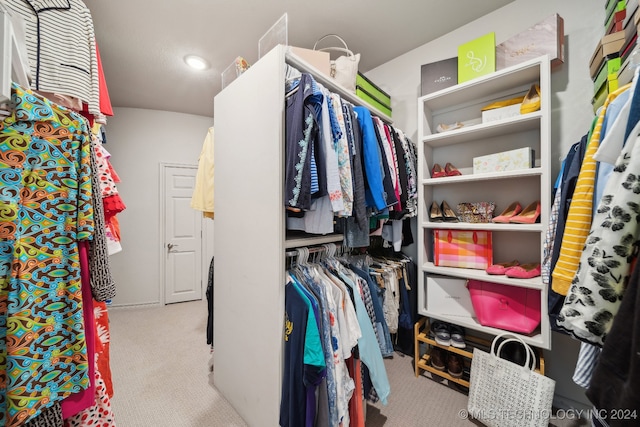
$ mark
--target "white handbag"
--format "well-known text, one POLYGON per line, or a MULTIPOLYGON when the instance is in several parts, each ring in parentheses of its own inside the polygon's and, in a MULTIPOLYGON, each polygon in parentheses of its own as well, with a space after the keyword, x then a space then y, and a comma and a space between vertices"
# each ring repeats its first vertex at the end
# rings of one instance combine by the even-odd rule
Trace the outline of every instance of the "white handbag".
POLYGON ((471 365, 468 410, 469 417, 479 420, 484 424, 491 427, 547 427, 551 416, 553 398, 555 387, 555 381, 534 371, 536 363, 534 350, 518 336, 509 333, 496 336, 492 344, 490 354, 475 348, 471 365), (526 359, 524 367, 500 357, 501 348, 508 342, 518 342, 525 347, 526 359), (495 349, 498 339, 507 337, 498 347, 497 352, 495 349))
POLYGON ((360 57, 360 54, 354 54, 348 47, 345 41, 339 36, 335 34, 327 34, 316 41, 314 45, 313 50, 328 52, 339 52, 347 54, 330 60, 330 76, 335 79, 338 83, 351 92, 355 93, 356 87, 356 79, 360 57), (337 38, 344 46, 317 48, 318 43, 330 37, 337 38))

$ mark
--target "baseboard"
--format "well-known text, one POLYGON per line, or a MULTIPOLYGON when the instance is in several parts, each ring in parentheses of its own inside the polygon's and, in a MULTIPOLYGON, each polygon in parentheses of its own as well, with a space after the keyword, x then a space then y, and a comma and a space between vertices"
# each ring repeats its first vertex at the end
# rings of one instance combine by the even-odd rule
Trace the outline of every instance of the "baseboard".
POLYGON ((135 308, 147 308, 157 306, 161 306, 161 303, 156 301, 156 302, 141 303, 127 304, 114 304, 112 303, 107 305, 108 309, 116 308, 120 309, 135 308))

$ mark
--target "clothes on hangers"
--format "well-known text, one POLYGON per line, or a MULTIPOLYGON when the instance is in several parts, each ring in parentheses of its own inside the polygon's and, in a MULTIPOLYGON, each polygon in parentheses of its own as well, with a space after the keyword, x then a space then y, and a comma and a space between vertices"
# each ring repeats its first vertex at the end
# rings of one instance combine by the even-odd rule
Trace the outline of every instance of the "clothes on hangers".
POLYGON ((194 189, 190 203, 191 208, 203 212, 203 217, 207 218, 214 219, 214 128, 210 127, 207 132, 202 147, 198 160, 198 165, 194 189))
POLYGON ((637 218, 640 212, 637 201, 637 195, 640 191, 634 171, 640 170, 640 145, 636 141, 640 125, 637 125, 626 143, 606 184, 603 197, 599 203, 590 232, 580 259, 577 272, 558 319, 558 325, 579 339, 602 347, 619 307, 629 280, 631 262, 635 259, 640 229, 637 218))
POLYGON ((292 419, 304 420, 307 425, 357 425, 364 419, 361 402, 356 402, 357 397, 367 396, 371 399, 380 399, 385 405, 390 391, 382 358, 382 347, 392 343, 379 338, 384 318, 382 302, 376 310, 371 302, 373 295, 378 296, 377 285, 372 279, 368 284, 363 271, 358 272, 355 267, 346 265, 346 260, 320 256, 318 261, 310 263, 299 259, 296 266, 287 271, 285 335, 285 374, 281 407, 281 425, 303 425, 290 423, 292 419), (305 383, 302 379, 310 366, 300 372, 300 354, 317 355, 316 360, 321 362, 323 353, 326 368, 324 382, 319 382, 321 363, 316 363, 316 381, 305 383), (296 335, 296 339, 303 335, 301 329, 303 324, 313 329, 317 326, 319 337, 312 333, 309 342, 292 347, 289 337, 296 335), (362 361, 372 386, 373 395, 368 395, 364 387, 367 378, 360 378, 361 371, 354 368, 354 357, 362 361), (301 303, 299 295, 304 295, 312 304, 301 303), (298 323, 291 321, 291 316, 297 312, 298 323), (377 313, 382 317, 377 329, 373 324, 378 320, 377 313), (319 308, 314 317, 308 307, 319 308), (308 346, 316 349, 314 353, 310 350, 300 351, 308 346), (295 400, 297 412, 290 409, 295 400), (313 401, 309 397, 318 395, 318 401, 313 401), (318 342, 323 346, 321 354, 318 348, 318 342), (369 288, 371 282, 376 289, 369 288), (294 367, 288 363, 298 363, 294 367), (305 389, 300 384, 308 384, 305 389), (325 320, 325 313, 329 315, 325 320))
POLYGON ((593 195, 596 173, 596 162, 593 157, 599 146, 601 128, 608 105, 621 93, 628 89, 630 85, 625 85, 612 93, 608 96, 599 115, 582 164, 567 217, 567 222, 562 240, 559 258, 552 273, 553 278, 552 287, 555 292, 566 296, 578 268, 578 262, 591 225, 591 220, 593 205, 593 195))
POLYGON ((601 352, 588 389, 586 395, 596 408, 594 412, 602 417, 611 426, 637 426, 637 412, 640 406, 640 292, 638 288, 640 277, 640 264, 636 263, 632 271, 627 290, 619 308, 601 352))
POLYGON ((0 124, 0 143, 4 165, 0 185, 4 194, 0 267, 5 277, 0 286, 0 323, 7 327, 0 329, 0 340, 7 342, 6 357, 0 367, 0 383, 5 385, 0 391, 0 424, 12 427, 23 423, 73 393, 89 386, 87 352, 83 322, 77 322, 82 315, 80 264, 77 242, 91 238, 94 231, 90 158, 90 134, 85 120, 80 116, 14 84, 12 97, 16 107, 12 115, 0 124), (41 391, 36 397, 30 391, 36 389, 41 391))
POLYGON ((37 91, 41 91, 76 97, 88 105, 88 112, 93 115, 100 115, 100 100, 98 67, 94 27, 90 11, 81 0, 47 0, 43 1, 25 0, 9 0, 4 3, 14 12, 22 16, 26 26, 25 35, 30 68, 33 74, 32 88, 37 91), (66 52, 73 52, 73 54, 63 54, 66 52))
MULTIPOLYGON (((287 78, 287 107, 286 124, 287 128, 285 185, 286 189, 287 226, 288 230, 300 230, 313 234, 344 233, 346 245, 353 247, 368 246, 370 232, 382 233, 382 224, 389 220, 399 220, 417 215, 417 151, 414 144, 401 132, 372 115, 366 108, 353 105, 325 88, 309 74, 300 73, 300 77, 287 78), (373 218, 383 221, 372 225, 367 222, 373 218)), ((399 250, 402 242, 402 222, 388 228, 384 236, 399 250)))

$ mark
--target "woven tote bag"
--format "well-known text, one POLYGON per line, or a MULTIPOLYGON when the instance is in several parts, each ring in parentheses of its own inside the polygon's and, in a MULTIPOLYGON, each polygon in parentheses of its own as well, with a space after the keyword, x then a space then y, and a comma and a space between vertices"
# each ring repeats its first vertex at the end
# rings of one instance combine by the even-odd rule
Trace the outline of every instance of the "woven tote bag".
POLYGON ((532 348, 516 335, 506 333, 496 336, 493 340, 490 353, 474 348, 471 366, 468 408, 469 416, 490 427, 547 427, 550 419, 555 386, 555 380, 535 372, 535 355, 532 348), (500 353, 505 343, 518 341, 525 348, 526 360, 523 366, 517 364, 500 357, 500 353), (496 351, 496 344, 500 338, 506 338, 500 344, 496 351))

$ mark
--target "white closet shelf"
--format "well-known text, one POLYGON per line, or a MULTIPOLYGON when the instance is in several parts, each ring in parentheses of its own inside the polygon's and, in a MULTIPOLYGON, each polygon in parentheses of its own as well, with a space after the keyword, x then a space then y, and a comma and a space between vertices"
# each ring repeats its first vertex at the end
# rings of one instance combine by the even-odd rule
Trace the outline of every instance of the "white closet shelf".
POLYGON ((509 134, 538 129, 542 115, 540 111, 535 112, 480 124, 470 126, 444 132, 431 134, 423 137, 423 141, 433 147, 449 146, 476 140, 487 139, 509 134))
MULTIPOLYGON (((507 332, 507 331, 501 329, 484 326, 480 324, 476 318, 468 317, 470 318, 457 316, 455 319, 455 324, 462 327, 478 331, 492 335, 498 335, 507 332)), ((544 347, 544 340, 539 328, 530 335, 526 335, 518 333, 517 335, 529 344, 538 347, 544 347)), ((420 315, 429 317, 447 322, 451 322, 452 318, 448 316, 442 316, 436 313, 432 313, 424 309, 420 309, 419 312, 420 315)))
POLYGON ((539 81, 540 77, 539 66, 541 59, 537 58, 495 72, 489 75, 462 83, 418 98, 418 102, 423 104, 432 111, 442 110, 467 103, 469 99, 478 99, 488 97, 500 92, 507 87, 515 87, 528 85, 535 81, 539 81))
POLYGON ((507 179, 535 176, 540 176, 542 173, 542 169, 538 167, 533 168, 501 172, 471 174, 465 174, 457 176, 433 178, 424 179, 422 182, 423 185, 431 185, 429 186, 452 184, 490 180, 507 179))
POLYGON ((327 235, 308 237, 294 238, 285 240, 285 249, 293 248, 305 246, 321 245, 321 244, 341 242, 343 241, 343 235, 339 234, 330 234, 332 235, 327 235))
POLYGON ((427 262, 422 265, 422 271, 424 272, 459 278, 480 280, 490 282, 513 286, 542 290, 547 287, 543 284, 541 276, 530 279, 523 279, 511 278, 504 275, 489 275, 483 270, 436 266, 431 262, 427 262))
POLYGON ((372 106, 352 92, 347 89, 328 76, 325 75, 316 68, 300 57, 287 49, 286 56, 286 63, 292 66, 302 72, 308 73, 313 75, 314 79, 333 92, 337 93, 343 98, 355 105, 364 106, 386 123, 391 124, 393 119, 378 109, 372 106))
POLYGON ((434 222, 426 221, 422 223, 422 227, 426 229, 442 229, 465 230, 480 230, 495 231, 526 232, 542 232, 543 228, 541 224, 538 223, 534 224, 521 224, 511 223, 507 224, 499 223, 482 223, 452 222, 434 222))

